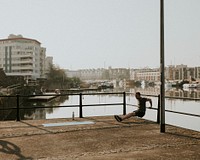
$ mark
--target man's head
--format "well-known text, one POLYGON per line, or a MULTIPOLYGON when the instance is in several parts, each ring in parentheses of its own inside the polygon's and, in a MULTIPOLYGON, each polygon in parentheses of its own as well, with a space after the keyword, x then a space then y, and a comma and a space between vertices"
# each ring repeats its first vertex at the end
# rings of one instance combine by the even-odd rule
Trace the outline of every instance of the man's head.
POLYGON ((142 96, 141 95, 140 92, 136 92, 135 96, 137 100, 138 99, 142 96))

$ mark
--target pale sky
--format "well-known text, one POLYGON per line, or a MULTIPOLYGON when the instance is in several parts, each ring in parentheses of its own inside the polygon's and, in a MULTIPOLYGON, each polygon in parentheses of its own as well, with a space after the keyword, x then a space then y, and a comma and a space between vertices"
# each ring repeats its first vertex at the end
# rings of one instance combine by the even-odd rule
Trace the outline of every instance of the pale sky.
MULTIPOLYGON (((61 68, 74 70, 81 69, 102 68, 111 66, 114 68, 139 68, 148 67, 152 68, 160 66, 160 0, 0 0, 0 39, 5 39, 10 34, 21 34, 23 37, 35 39, 41 42, 43 47, 47 48, 47 56, 53 56, 55 64, 61 68)), ((185 64, 189 66, 200 66, 200 0, 165 0, 165 65, 174 65, 185 64)))

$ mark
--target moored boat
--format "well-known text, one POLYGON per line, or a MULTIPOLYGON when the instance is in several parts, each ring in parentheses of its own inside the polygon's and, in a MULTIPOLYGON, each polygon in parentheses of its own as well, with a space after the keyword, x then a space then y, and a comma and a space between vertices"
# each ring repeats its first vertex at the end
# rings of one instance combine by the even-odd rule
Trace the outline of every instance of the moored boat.
POLYGON ((197 83, 191 83, 183 84, 183 88, 200 88, 200 86, 199 82, 195 82, 197 83))
POLYGON ((98 89, 107 89, 108 88, 113 89, 114 87, 114 85, 112 83, 104 82, 102 83, 98 86, 98 89))

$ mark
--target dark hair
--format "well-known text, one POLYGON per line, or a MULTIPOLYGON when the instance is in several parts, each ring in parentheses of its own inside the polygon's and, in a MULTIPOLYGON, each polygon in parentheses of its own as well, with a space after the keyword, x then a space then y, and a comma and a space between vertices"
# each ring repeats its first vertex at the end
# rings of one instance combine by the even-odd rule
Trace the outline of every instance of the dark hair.
POLYGON ((140 96, 141 95, 140 92, 136 92, 136 94, 140 96))

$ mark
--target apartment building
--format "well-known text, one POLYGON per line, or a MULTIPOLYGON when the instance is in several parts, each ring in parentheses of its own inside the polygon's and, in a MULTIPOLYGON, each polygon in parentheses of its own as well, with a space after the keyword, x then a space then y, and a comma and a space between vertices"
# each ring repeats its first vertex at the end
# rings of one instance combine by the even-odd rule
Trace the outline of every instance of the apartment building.
POLYGON ((79 78, 82 80, 98 80, 102 79, 104 71, 106 70, 104 69, 100 68, 102 69, 84 69, 78 70, 78 74, 75 74, 78 76, 79 74, 79 78))
POLYGON ((172 65, 168 66, 165 70, 167 79, 170 80, 183 80, 188 78, 187 67, 187 65, 179 65, 173 66, 175 65, 172 65))
POLYGON ((191 80, 191 78, 195 79, 196 80, 200 80, 200 67, 189 67, 186 65, 177 65, 175 66, 171 65, 166 68, 166 79, 171 80, 191 80))
POLYGON ((41 43, 38 41, 34 39, 25 38, 21 35, 16 35, 10 34, 7 39, 0 39, 0 68, 4 68, 3 69, 6 74, 7 75, 12 76, 23 76, 27 79, 34 79, 41 78, 45 76, 45 64, 46 52, 46 48, 41 47, 41 43))
POLYGON ((124 68, 115 68, 109 67, 108 69, 109 77, 111 80, 116 79, 120 80, 125 79, 130 79, 130 69, 124 68))
POLYGON ((129 79, 130 75, 129 69, 123 68, 113 68, 109 67, 108 69, 101 68, 95 69, 83 69, 75 71, 69 70, 65 70, 66 73, 68 77, 77 77, 81 79, 82 80, 113 80, 117 79, 120 80, 125 79, 129 79))
POLYGON ((144 68, 142 69, 131 69, 130 72, 130 79, 132 80, 141 81, 145 80, 143 81, 149 81, 153 82, 160 81, 160 73, 159 68, 153 69, 148 68, 144 68))
MULTIPOLYGON (((194 79, 198 81, 200 81, 200 67, 189 67, 186 65, 180 64, 182 65, 175 65, 177 66, 171 65, 165 68, 165 79, 170 81, 174 81, 189 80, 194 79)), ((146 81, 153 81, 155 82, 160 81, 160 69, 158 68, 152 69, 148 68, 144 68, 142 69, 131 69, 130 72, 130 78, 131 80, 146 81)))
MULTIPOLYGON (((125 80, 123 79, 130 80, 140 81, 159 82, 160 80, 160 68, 148 68, 136 69, 116 68, 112 68, 110 67, 107 69, 102 68, 98 69, 93 69, 71 70, 67 70, 65 71, 68 77, 77 77, 81 79, 82 80, 125 80)), ((171 65, 165 68, 165 79, 170 81, 174 81, 189 80, 192 78, 197 80, 200 81, 200 67, 189 67, 186 65, 179 65, 173 66, 175 65, 171 65)))

